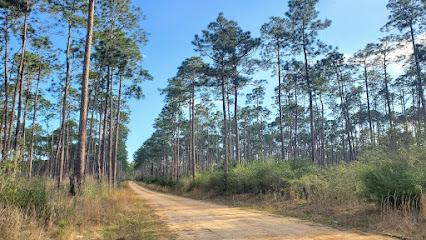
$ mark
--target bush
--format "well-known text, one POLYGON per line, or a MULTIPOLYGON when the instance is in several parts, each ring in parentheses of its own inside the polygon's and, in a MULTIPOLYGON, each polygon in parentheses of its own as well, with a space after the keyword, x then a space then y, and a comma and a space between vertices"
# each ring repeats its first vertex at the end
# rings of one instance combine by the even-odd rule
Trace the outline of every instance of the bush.
POLYGON ((404 202, 408 200, 417 201, 421 198, 421 188, 418 184, 418 181, 415 176, 413 168, 404 163, 396 161, 384 161, 375 166, 373 166, 366 170, 362 178, 362 180, 366 189, 366 193, 374 197, 369 200, 375 200, 380 206, 384 199, 393 205, 399 206, 404 202))
POLYGON ((291 170, 290 165, 286 162, 255 162, 255 163, 239 165, 230 172, 229 181, 229 190, 233 193, 239 194, 242 193, 262 194, 271 193, 283 193, 287 192, 290 186, 290 181, 294 176, 291 170))
POLYGON ((137 179, 137 181, 141 181, 146 183, 148 184, 152 184, 159 185, 163 187, 173 187, 175 184, 174 180, 167 176, 148 176, 137 179))
POLYGON ((49 193, 46 187, 46 183, 44 179, 36 179, 29 183, 23 183, 15 182, 15 184, 8 187, 4 189, 0 194, 0 198, 3 203, 13 205, 25 210, 28 209, 33 209, 41 216, 48 217, 46 216, 49 205, 49 193))
POLYGON ((316 201, 321 200, 324 196, 325 188, 327 187, 327 183, 326 179, 322 176, 313 174, 309 174, 302 177, 302 178, 294 180, 291 185, 291 194, 293 199, 302 199, 310 201, 316 201))

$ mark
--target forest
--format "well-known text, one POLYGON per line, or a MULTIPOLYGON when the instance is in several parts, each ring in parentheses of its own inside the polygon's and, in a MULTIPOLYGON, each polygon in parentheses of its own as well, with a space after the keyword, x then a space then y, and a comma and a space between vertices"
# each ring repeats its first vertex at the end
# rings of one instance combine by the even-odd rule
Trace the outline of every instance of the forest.
POLYGON ((288 11, 281 17, 273 17, 260 28, 261 38, 251 37, 251 33, 240 28, 235 21, 226 19, 223 12, 199 34, 195 35, 193 42, 194 50, 200 55, 184 59, 175 76, 168 79, 168 86, 160 91, 165 97, 165 105, 155 123, 156 130, 134 155, 136 167, 144 175, 169 175, 178 180, 179 175, 191 172, 195 178, 195 172, 208 170, 212 167, 223 168, 226 183, 230 165, 245 164, 261 161, 284 161, 297 158, 306 159, 323 169, 344 163, 348 164, 362 160, 365 152, 374 149, 381 149, 386 152, 396 150, 421 151, 424 143, 424 127, 425 109, 423 73, 425 62, 424 1, 389 1, 387 7, 390 11, 389 20, 380 30, 389 34, 376 42, 368 44, 351 56, 340 53, 337 47, 328 45, 318 38, 318 33, 332 25, 331 20, 318 18, 319 13, 315 8, 317 1, 290 1, 288 11), (275 86, 275 96, 266 96, 265 87, 267 80, 252 77, 259 71, 269 71, 275 86), (396 63, 404 65, 404 73, 400 75, 390 74, 389 65, 396 63), (266 98, 273 98, 272 110, 264 105, 266 98))
MULTIPOLYGON (((155 123, 155 132, 142 145, 134 155, 135 167, 140 180, 159 185, 179 194, 194 194, 203 200, 207 196, 231 196, 235 204, 235 195, 250 194, 256 197, 272 195, 312 205, 314 212, 326 205, 353 207, 352 203, 364 206, 374 202, 382 216, 390 211, 394 214, 403 212, 401 219, 406 219, 407 207, 414 216, 410 230, 394 230, 405 226, 400 221, 393 219, 394 228, 390 232, 403 232, 409 236, 425 236, 421 229, 424 219, 421 215, 426 184, 425 111, 424 88, 425 46, 425 2, 413 0, 405 1, 391 0, 386 4, 389 11, 388 21, 379 29, 385 36, 357 51, 350 56, 339 51, 338 46, 331 46, 320 39, 320 33, 333 25, 330 19, 320 19, 315 0, 288 0, 288 10, 281 16, 272 17, 259 29, 261 38, 257 38, 221 13, 193 38, 194 56, 184 59, 175 75, 169 78, 167 87, 161 90, 165 104, 155 123), (272 82, 275 87, 273 95, 267 95, 266 86, 272 82), (403 70, 399 75, 391 69, 394 64, 402 66, 403 70), (273 105, 267 106, 268 98, 272 98, 273 105), (258 78, 266 75, 268 79, 258 78)), ((374 216, 360 221, 374 226, 374 216)), ((361 227, 363 223, 355 223, 351 226, 361 227)))
POLYGON ((0 59, 2 65, 0 89, 0 239, 74 239, 81 231, 96 235, 100 230, 83 226, 89 221, 94 226, 116 224, 116 228, 102 232, 107 239, 134 239, 147 238, 146 232, 133 233, 126 222, 145 228, 164 229, 156 217, 150 220, 156 227, 148 226, 138 216, 152 217, 149 208, 139 203, 129 188, 120 183, 126 180, 137 180, 163 191, 198 198, 222 198, 226 201, 248 203, 246 197, 258 201, 255 206, 262 208, 263 201, 274 200, 274 212, 284 204, 301 207, 286 214, 323 223, 335 218, 345 227, 366 230, 403 238, 422 239, 426 234, 422 226, 426 223, 426 104, 424 95, 426 55, 426 2, 422 0, 389 0, 386 6, 389 12, 388 20, 379 30, 383 37, 348 56, 321 39, 321 32, 333 26, 332 19, 321 18, 317 9, 318 0, 289 0, 287 10, 280 16, 270 17, 259 30, 258 38, 221 13, 192 38, 194 55, 183 59, 176 73, 158 93, 164 96, 164 105, 155 121, 153 133, 134 154, 130 164, 127 147, 131 109, 128 102, 144 98, 141 82, 154 79, 143 65, 143 49, 148 43, 148 33, 141 27, 145 14, 129 0, 0 0, 0 59), (343 209, 347 214, 343 217, 334 212, 331 207, 343 209), (135 206, 142 214, 132 212, 122 204, 135 206), (267 90, 267 84, 275 85, 272 95, 267 90), (115 219, 119 211, 124 220, 115 219), (396 64, 402 71, 393 71, 396 64), (135 235, 119 238, 126 233, 135 235))
MULTIPOLYGON (((98 208, 110 204, 129 204, 108 193, 118 186, 119 180, 124 178, 125 173, 130 167, 126 145, 130 110, 127 104, 129 100, 143 98, 140 82, 153 79, 142 66, 142 48, 147 42, 147 34, 140 25, 144 18, 143 12, 128 0, 95 1, 75 0, 1 0, 0 4, 1 66, 0 118, 0 212, 0 239, 71 239, 75 227, 91 221, 95 224, 104 224, 104 217, 89 214, 103 212, 98 208)), ((108 212, 112 216, 119 212, 108 212)))

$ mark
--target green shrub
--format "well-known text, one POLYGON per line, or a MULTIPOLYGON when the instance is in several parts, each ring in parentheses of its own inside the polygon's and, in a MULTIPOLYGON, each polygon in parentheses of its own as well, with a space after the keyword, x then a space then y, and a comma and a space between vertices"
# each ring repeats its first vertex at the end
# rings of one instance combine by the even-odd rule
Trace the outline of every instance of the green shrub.
POLYGON ((148 176, 144 177, 140 177, 139 179, 136 180, 144 182, 148 184, 152 184, 159 185, 165 187, 173 187, 175 184, 174 180, 173 180, 168 176, 148 176))
POLYGON ((307 159, 297 158, 293 158, 288 160, 291 169, 295 177, 296 178, 300 178, 304 176, 305 175, 313 174, 317 174, 318 172, 318 167, 311 162, 307 159))
POLYGON ((304 176, 299 179, 294 180, 291 184, 291 195, 293 199, 301 199, 311 201, 317 201, 323 199, 325 190, 327 187, 327 181, 323 176, 315 174, 310 174, 304 176))
POLYGON ((229 181, 229 190, 233 193, 239 194, 240 193, 244 193, 261 194, 277 192, 278 193, 283 193, 287 192, 290 186, 290 181, 294 176, 291 170, 290 165, 286 162, 255 162, 250 164, 243 164, 236 167, 230 172, 229 181))
POLYGON ((24 210, 34 210, 41 217, 48 217, 49 203, 49 193, 46 187, 46 181, 43 179, 35 179, 29 183, 23 182, 18 181, 3 190, 0 194, 0 201, 6 204, 13 205, 20 208, 24 210))
POLYGON ((393 205, 399 206, 406 200, 418 201, 421 196, 421 189, 415 176, 413 168, 404 163, 397 161, 385 161, 379 163, 375 166, 373 166, 366 170, 362 178, 366 191, 366 193, 374 197, 369 200, 374 200, 380 205, 384 199, 393 205))

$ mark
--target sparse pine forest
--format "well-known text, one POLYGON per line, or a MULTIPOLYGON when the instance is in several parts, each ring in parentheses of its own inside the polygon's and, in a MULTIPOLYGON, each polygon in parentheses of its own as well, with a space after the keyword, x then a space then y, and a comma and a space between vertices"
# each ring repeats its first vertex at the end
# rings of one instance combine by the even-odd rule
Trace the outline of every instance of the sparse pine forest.
MULTIPOLYGON (((208 196, 233 196, 231 203, 235 204, 235 195, 268 196, 282 200, 274 210, 286 213, 284 204, 297 202, 311 209, 305 211, 307 219, 342 218, 345 225, 362 228, 368 226, 376 230, 409 236, 425 236, 421 226, 425 223, 425 202, 426 172, 424 75, 425 59, 425 1, 407 0, 390 0, 387 5, 390 15, 380 30, 386 35, 349 56, 339 51, 338 46, 329 45, 321 39, 321 32, 333 26, 331 19, 320 19, 316 0, 289 0, 287 11, 281 16, 273 16, 260 29, 259 39, 222 13, 193 38, 194 56, 184 59, 175 76, 169 78, 167 87, 161 90, 165 104, 155 123, 155 131, 134 155, 135 167, 141 180, 168 188, 178 193, 204 198, 208 196), (340 216, 332 210, 343 209, 353 216, 361 213, 369 215, 372 206, 371 216, 359 219, 340 216), (391 70, 394 65, 404 66, 400 74, 391 70), (272 83, 275 92, 268 95, 266 90, 272 83), (411 223, 404 225, 402 218, 411 223)), ((297 216, 304 214, 291 212, 297 216)))
POLYGON ((193 56, 182 56, 182 63, 159 91, 164 98, 163 108, 155 120, 153 133, 134 154, 130 164, 126 145, 129 133, 130 112, 144 109, 130 109, 129 102, 144 98, 144 92, 158 89, 142 89, 142 82, 153 79, 143 63, 148 34, 142 26, 145 16, 141 9, 129 0, 0 0, 0 79, 0 156, 0 239, 76 239, 84 235, 96 239, 120 239, 171 238, 163 224, 125 185, 119 186, 123 180, 137 180, 161 186, 160 190, 230 204, 247 206, 324 223, 376 232, 401 238, 422 239, 426 238, 426 103, 424 93, 426 74, 426 2, 422 0, 389 0, 386 6, 389 13, 388 19, 378 31, 384 36, 350 55, 323 40, 323 33, 333 27, 333 19, 322 18, 318 9, 318 0, 288 0, 281 16, 270 17, 256 33, 248 31, 222 12, 205 24, 204 30, 193 33, 193 56))
MULTIPOLYGON (((147 34, 140 25, 144 18, 142 11, 127 0, 96 1, 76 0, 0 0, 1 73, 0 112, 0 239, 74 239, 82 230, 91 232, 93 227, 118 223, 123 220, 112 217, 121 211, 130 218, 131 214, 125 210, 102 210, 106 206, 122 208, 125 203, 132 205, 135 201, 130 190, 117 190, 112 193, 131 166, 127 161, 128 155, 126 145, 130 110, 127 104, 129 100, 143 98, 140 82, 152 78, 142 66, 142 48, 147 44, 147 34), (126 193, 130 198, 124 200, 126 193)), ((121 234, 118 229, 108 233, 119 239, 121 234)), ((139 207, 137 211, 147 211, 145 207, 139 207)), ((135 234, 136 238, 146 235, 135 234)))

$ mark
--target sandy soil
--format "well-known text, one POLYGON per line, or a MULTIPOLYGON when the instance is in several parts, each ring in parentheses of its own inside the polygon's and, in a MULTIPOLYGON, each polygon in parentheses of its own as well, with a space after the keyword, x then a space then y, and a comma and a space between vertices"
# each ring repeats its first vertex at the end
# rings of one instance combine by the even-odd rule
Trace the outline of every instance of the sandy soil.
POLYGON ((129 185, 138 195, 142 197, 167 224, 172 232, 177 235, 177 239, 241 239, 285 239, 300 240, 305 239, 328 240, 344 239, 365 240, 376 240, 393 239, 387 237, 357 232, 344 231, 314 223, 293 218, 277 216, 259 211, 234 208, 204 202, 177 196, 155 192, 142 187, 130 181, 129 185))

